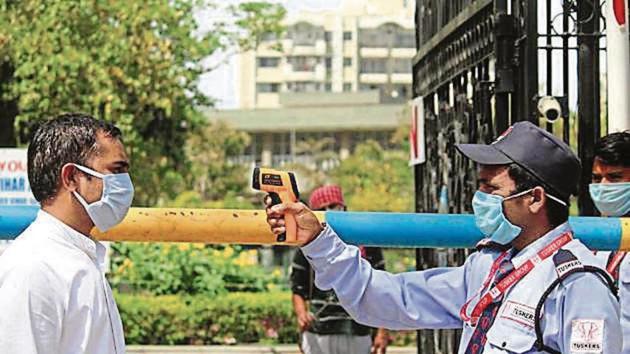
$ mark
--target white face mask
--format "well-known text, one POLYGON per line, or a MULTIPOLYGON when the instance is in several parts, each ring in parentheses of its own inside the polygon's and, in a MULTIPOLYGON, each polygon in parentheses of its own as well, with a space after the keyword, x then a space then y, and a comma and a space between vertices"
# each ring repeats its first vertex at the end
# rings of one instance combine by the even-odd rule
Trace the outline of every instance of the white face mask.
POLYGON ((89 168, 76 164, 72 164, 78 169, 88 174, 103 180, 103 188, 101 200, 88 204, 84 198, 73 190, 73 194, 83 206, 97 228, 102 232, 104 232, 119 224, 125 217, 132 203, 134 194, 134 189, 129 173, 111 174, 102 174, 89 168))

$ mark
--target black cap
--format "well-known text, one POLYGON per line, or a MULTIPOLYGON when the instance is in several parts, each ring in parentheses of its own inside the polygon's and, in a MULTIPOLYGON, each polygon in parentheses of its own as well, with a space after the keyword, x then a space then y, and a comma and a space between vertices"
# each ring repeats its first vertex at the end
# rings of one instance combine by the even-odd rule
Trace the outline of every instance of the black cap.
POLYGON ((573 152, 569 146, 552 134, 529 122, 525 121, 516 123, 507 129, 502 135, 489 145, 481 144, 456 144, 456 148, 464 155, 475 162, 485 165, 502 165, 515 163, 533 175, 540 180, 549 193, 567 202, 572 194, 577 194, 579 181, 581 173, 581 164, 579 159, 573 152))

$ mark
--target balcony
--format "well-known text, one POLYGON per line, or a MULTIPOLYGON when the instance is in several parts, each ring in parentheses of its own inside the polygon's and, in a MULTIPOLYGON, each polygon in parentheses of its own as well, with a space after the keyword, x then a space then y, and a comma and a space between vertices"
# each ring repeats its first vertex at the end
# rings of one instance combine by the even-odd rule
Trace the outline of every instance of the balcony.
POLYGON ((412 82, 412 74, 410 73, 393 73, 391 76, 391 82, 397 84, 409 84, 409 86, 412 82))
POLYGON ((256 81, 259 82, 278 83, 282 82, 283 70, 279 67, 259 67, 256 71, 256 81))
POLYGON ((299 63, 291 64, 290 63, 285 66, 283 71, 279 74, 283 76, 282 79, 285 81, 325 81, 326 76, 326 72, 325 68, 323 64, 301 64, 299 63))
POLYGON ((416 52, 417 51, 413 48, 392 48, 391 52, 391 56, 395 58, 413 58, 416 52))
POLYGON ((359 79, 360 83, 371 84, 378 84, 387 83, 387 78, 388 78, 386 73, 363 73, 359 75, 359 79))
POLYGON ((385 58, 389 56, 389 50, 386 48, 368 48, 364 47, 360 49, 360 56, 363 58, 385 58))
POLYGON ((293 44, 291 51, 290 50, 291 55, 298 56, 325 56, 327 52, 326 42, 322 40, 318 40, 312 45, 299 45, 293 44))

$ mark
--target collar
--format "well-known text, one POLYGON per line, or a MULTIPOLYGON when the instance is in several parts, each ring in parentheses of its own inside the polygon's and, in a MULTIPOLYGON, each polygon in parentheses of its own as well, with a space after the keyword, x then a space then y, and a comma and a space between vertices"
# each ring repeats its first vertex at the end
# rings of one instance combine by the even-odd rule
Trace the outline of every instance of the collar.
MULTIPOLYGON (((541 250, 552 242, 561 235, 566 232, 570 232, 571 230, 568 222, 565 222, 549 232, 543 236, 539 238, 527 246, 511 258, 514 267, 517 268, 528 260, 533 257, 541 250)), ((512 254, 513 254, 515 250, 511 248, 512 254)))
POLYGON ((78 249, 85 253, 93 261, 97 264, 101 271, 105 271, 105 259, 106 249, 100 242, 89 237, 75 230, 52 215, 40 209, 38 212, 37 217, 34 223, 45 225, 48 231, 47 236, 52 239, 78 249))

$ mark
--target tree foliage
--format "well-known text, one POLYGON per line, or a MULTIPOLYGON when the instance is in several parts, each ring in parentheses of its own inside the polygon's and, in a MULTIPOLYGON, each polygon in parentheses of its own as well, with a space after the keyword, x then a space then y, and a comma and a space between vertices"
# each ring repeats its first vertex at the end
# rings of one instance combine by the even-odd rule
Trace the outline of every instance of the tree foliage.
POLYGON ((406 151, 398 150, 385 151, 376 141, 368 141, 357 146, 353 154, 342 162, 339 166, 332 171, 333 180, 342 187, 349 209, 355 211, 378 211, 409 212, 413 211, 413 171, 408 165, 408 156, 406 151))
POLYGON ((209 1, 193 0, 100 1, 28 0, 18 1, 0 0, 0 100, 0 106, 16 106, 14 114, 4 113, 1 117, 3 129, 13 126, 17 129, 13 141, 1 141, 3 145, 25 144, 37 124, 47 118, 66 111, 83 111, 114 122, 122 129, 132 162, 137 188, 136 204, 152 205, 186 182, 188 164, 185 148, 188 135, 203 121, 196 108, 211 103, 198 89, 198 79, 205 72, 204 59, 226 45, 237 43, 248 49, 257 45, 257 40, 267 32, 278 33, 282 31, 281 21, 285 11, 278 5, 259 3, 242 4, 235 8, 235 30, 227 31, 219 28, 202 33, 193 13, 200 9, 217 5, 209 1))

